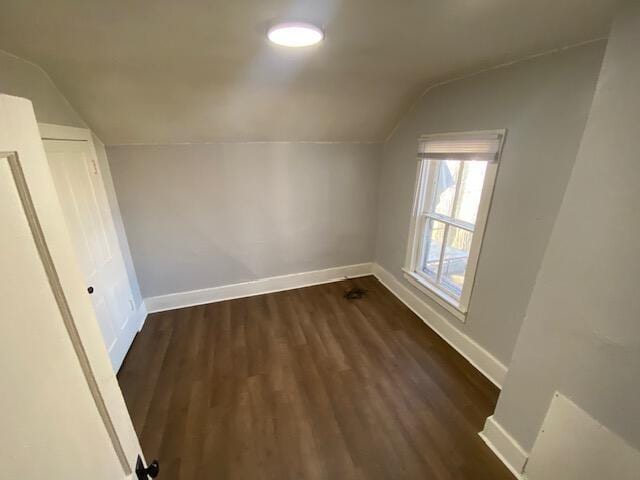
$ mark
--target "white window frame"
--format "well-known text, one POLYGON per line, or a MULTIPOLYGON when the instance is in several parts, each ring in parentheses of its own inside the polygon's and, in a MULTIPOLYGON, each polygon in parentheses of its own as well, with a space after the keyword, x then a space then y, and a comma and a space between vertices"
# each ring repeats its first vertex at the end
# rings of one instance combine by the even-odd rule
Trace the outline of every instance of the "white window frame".
MULTIPOLYGON (((499 142, 495 160, 488 161, 474 229, 461 222, 444 221, 445 225, 452 224, 457 227, 473 232, 463 287, 459 300, 452 296, 432 282, 422 273, 421 268, 424 244, 422 240, 424 230, 429 217, 442 222, 438 215, 426 213, 428 204, 433 201, 434 190, 437 180, 437 172, 440 160, 432 160, 419 155, 413 206, 405 265, 403 269, 405 278, 417 289, 431 298, 461 321, 465 321, 474 284, 476 271, 489 212, 503 144, 506 134, 506 129, 429 135, 420 137, 420 142, 474 141, 479 138, 495 137, 499 142)), ((449 160, 475 161, 465 157, 458 158, 453 153, 449 160)), ((461 181, 462 175, 457 180, 461 181)), ((443 242, 447 240, 445 235, 443 242)))

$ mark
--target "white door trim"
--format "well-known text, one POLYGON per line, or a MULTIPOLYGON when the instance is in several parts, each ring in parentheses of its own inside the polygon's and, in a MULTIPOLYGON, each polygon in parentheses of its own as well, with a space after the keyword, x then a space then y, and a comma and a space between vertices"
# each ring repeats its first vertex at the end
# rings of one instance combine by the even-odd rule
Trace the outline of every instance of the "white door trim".
POLYGON ((44 139, 57 140, 88 141, 93 145, 91 130, 84 128, 74 127, 44 123, 38 123, 38 128, 40 133, 40 137, 44 139))

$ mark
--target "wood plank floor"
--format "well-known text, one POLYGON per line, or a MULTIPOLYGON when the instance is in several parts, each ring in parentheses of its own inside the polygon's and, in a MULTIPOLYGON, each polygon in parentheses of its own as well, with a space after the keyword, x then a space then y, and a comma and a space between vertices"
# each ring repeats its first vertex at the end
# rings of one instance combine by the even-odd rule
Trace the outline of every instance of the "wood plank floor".
POLYGON ((283 479, 373 480, 378 479, 513 479, 510 473, 477 436, 486 417, 492 413, 499 391, 421 321, 372 276, 359 279, 217 303, 151 315, 132 346, 118 377, 146 457, 161 460, 161 480, 283 479), (356 285, 369 290, 365 299, 352 300, 343 299, 344 290, 356 285))

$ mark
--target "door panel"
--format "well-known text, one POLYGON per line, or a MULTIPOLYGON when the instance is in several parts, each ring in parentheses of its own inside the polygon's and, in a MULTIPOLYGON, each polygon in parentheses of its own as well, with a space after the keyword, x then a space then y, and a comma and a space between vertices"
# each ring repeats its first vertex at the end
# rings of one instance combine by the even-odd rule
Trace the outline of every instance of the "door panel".
POLYGON ((43 148, 31 102, 25 99, 0 94, 0 299, 2 311, 0 318, 0 410, 2 414, 0 441, 0 480, 25 478, 115 480, 130 478, 140 447, 106 350, 65 223, 43 148))
POLYGON ((100 319, 110 319, 113 315, 108 306, 103 296, 98 298, 92 302, 96 315, 99 320, 100 329, 108 352, 111 352, 116 343, 117 337, 117 330, 114 326, 111 321, 100 321, 100 319))
POLYGON ((3 311, 0 323, 2 344, 0 350, 0 384, 4 386, 0 401, 0 408, 3 413, 2 432, 0 439, 0 478, 9 479, 45 477, 55 479, 88 478, 109 480, 123 477, 123 473, 99 414, 96 409, 71 343, 67 337, 56 301, 32 235, 7 157, 0 156, 0 223, 4 231, 0 237, 0 269, 5 279, 0 285, 0 301, 3 311))
POLYGON ((127 276, 112 220, 101 176, 90 145, 88 141, 54 140, 43 140, 47 156, 68 227, 76 248, 79 262, 86 280, 87 287, 93 287, 91 298, 109 354, 114 370, 117 371, 137 331, 132 299, 127 276))

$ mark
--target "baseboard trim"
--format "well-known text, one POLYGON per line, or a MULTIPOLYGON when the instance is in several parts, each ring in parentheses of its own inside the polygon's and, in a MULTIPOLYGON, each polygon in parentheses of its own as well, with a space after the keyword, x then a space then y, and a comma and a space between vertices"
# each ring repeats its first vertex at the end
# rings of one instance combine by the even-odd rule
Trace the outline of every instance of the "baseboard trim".
POLYGON ((136 320, 138 328, 138 331, 141 331, 148 315, 148 312, 144 301, 142 301, 139 306, 136 313, 136 320))
POLYGON ((514 475, 519 480, 523 478, 522 473, 529 457, 529 456, 515 439, 504 428, 492 415, 488 418, 484 425, 484 429, 478 434, 487 445, 514 475))
POLYGON ((485 349, 451 323, 389 272, 375 262, 372 269, 373 273, 378 279, 385 286, 433 330, 472 364, 478 370, 494 384, 501 389, 507 372, 507 367, 485 349))
POLYGON ((493 416, 487 418, 483 431, 478 434, 486 444, 505 465, 518 480, 523 479, 523 473, 528 458, 528 454, 512 436, 497 422, 493 416))
POLYGON ((372 274, 372 263, 358 264, 265 278, 252 281, 210 288, 145 298, 144 302, 148 312, 152 313, 240 298, 299 288, 342 280, 346 277, 353 278, 372 274))
POLYGON ((299 288, 342 280, 346 277, 355 278, 372 274, 431 328, 471 363, 477 369, 491 381, 501 389, 508 368, 486 350, 452 324, 377 263, 363 263, 354 265, 344 266, 272 277, 234 284, 145 298, 146 311, 139 324, 141 329, 147 314, 228 300, 299 288))

